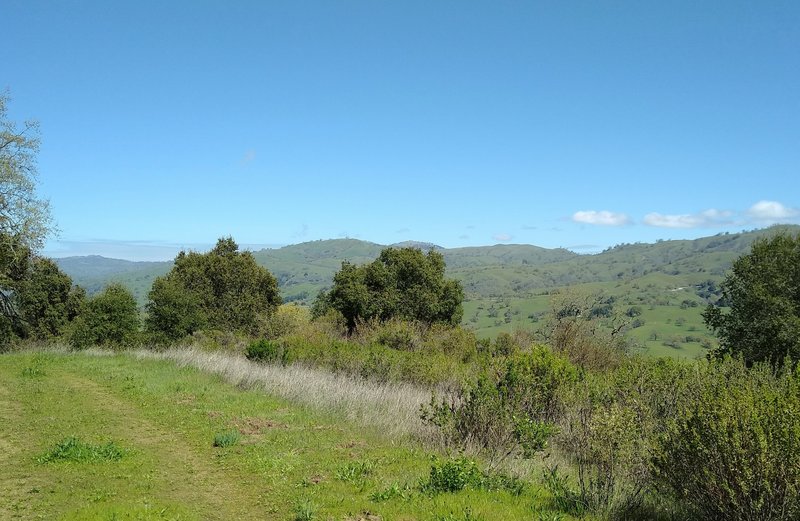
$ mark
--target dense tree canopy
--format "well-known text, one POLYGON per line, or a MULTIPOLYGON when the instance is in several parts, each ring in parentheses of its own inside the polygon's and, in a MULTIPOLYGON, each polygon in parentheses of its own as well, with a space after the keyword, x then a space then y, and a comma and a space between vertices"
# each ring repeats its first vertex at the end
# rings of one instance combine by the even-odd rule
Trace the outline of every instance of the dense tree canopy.
POLYGON ((34 255, 28 247, 8 237, 0 239, 0 288, 3 292, 3 309, 0 313, 0 345, 5 345, 13 338, 30 338, 45 340, 60 335, 66 327, 80 312, 85 296, 83 289, 72 285, 72 279, 60 270, 56 264, 50 259, 34 255))
POLYGON ((149 295, 146 324, 149 331, 169 340, 179 339, 200 329, 213 329, 257 334, 264 323, 264 319, 272 313, 281 302, 277 282, 270 272, 257 264, 251 253, 238 251, 238 245, 230 238, 220 238, 215 247, 208 253, 182 252, 176 257, 174 266, 168 274, 155 280, 149 295))
POLYGON ((83 348, 91 346, 126 346, 134 344, 138 340, 140 324, 139 313, 134 296, 128 289, 120 284, 116 283, 108 286, 101 292, 88 301, 73 324, 69 342, 76 348, 83 348))
POLYGON ((348 262, 343 262, 341 268, 334 277, 333 286, 328 293, 321 294, 316 309, 330 307, 339 311, 345 317, 349 330, 353 330, 359 321, 374 319, 381 321, 396 318, 432 323, 459 324, 462 314, 463 289, 458 281, 445 278, 445 264, 443 256, 434 250, 426 254, 416 248, 388 248, 383 250, 376 260, 366 265, 356 266, 348 262))
POLYGON ((720 337, 720 347, 716 354, 740 354, 748 363, 763 361, 779 364, 788 356, 795 360, 800 360, 800 237, 782 234, 771 238, 758 240, 753 244, 751 252, 736 260, 721 286, 724 301, 730 303, 730 311, 724 312, 720 307, 710 306, 704 314, 705 321, 720 337))

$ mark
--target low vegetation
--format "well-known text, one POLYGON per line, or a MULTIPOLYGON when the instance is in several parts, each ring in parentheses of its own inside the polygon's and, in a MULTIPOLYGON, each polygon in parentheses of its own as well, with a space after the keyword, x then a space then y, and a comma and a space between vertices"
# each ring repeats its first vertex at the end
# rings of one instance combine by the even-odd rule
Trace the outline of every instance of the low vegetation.
MULTIPOLYGON (((176 425, 194 453, 221 463, 224 469, 278 491, 264 512, 254 490, 241 486, 237 493, 250 510, 227 505, 238 516, 275 514, 279 518, 344 518, 376 516, 446 519, 533 518, 791 520, 800 514, 800 377, 792 335, 799 314, 795 296, 798 237, 780 236, 756 243, 721 284, 721 298, 704 312, 707 321, 720 335, 721 344, 705 359, 690 361, 639 357, 624 333, 646 314, 641 306, 624 304, 602 292, 559 291, 551 295, 536 331, 515 331, 487 339, 457 325, 462 303, 460 283, 446 278, 441 254, 393 247, 362 268, 344 263, 330 292, 321 294, 313 310, 290 304, 280 306, 276 283, 228 238, 207 255, 180 255, 175 268, 153 288, 145 331, 141 331, 133 297, 118 285, 77 305, 66 305, 75 292, 50 270, 59 298, 48 300, 64 320, 49 328, 7 329, 19 338, 35 331, 61 330, 72 347, 94 354, 146 346, 123 356, 90 358, 78 355, 12 354, 0 368, 22 385, 3 387, 1 398, 27 390, 24 401, 35 416, 56 414, 39 402, 61 385, 90 394, 99 386, 128 415, 144 415, 162 431, 176 425), (254 479, 254 464, 274 460, 277 440, 292 462, 262 470, 269 482, 254 479), (268 419, 256 413, 260 400, 282 400, 278 410, 268 419), (338 436, 353 437, 356 429, 369 438, 361 451, 338 436), (253 434, 282 431, 267 444, 253 434), (321 457, 319 446, 349 449, 321 457), (298 475, 300 454, 310 456, 298 475), (314 420, 297 421, 298 410, 314 420), (311 431, 331 429, 330 438, 311 431), (163 375, 153 380, 147 370, 163 375)), ((96 463, 97 472, 110 479, 105 464, 126 465, 143 451, 139 438, 114 427, 103 433, 69 421, 71 437, 37 441, 38 463, 64 461, 96 463)), ((187 499, 175 511, 207 516, 187 499)), ((103 427, 99 410, 85 413, 103 427)), ((701 307, 687 300, 684 311, 701 307)), ((8 418, 29 414, 16 409, 8 418)), ((18 469, 33 470, 14 459, 18 469)), ((87 397, 72 397, 84 406, 87 397)))

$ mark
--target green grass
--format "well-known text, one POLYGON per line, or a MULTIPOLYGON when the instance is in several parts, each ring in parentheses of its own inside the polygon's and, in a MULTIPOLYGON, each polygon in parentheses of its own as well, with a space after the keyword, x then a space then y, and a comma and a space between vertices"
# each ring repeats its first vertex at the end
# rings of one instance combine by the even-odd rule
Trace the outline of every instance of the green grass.
POLYGON ((534 483, 518 496, 507 490, 475 488, 432 496, 421 491, 416 484, 430 475, 432 454, 407 439, 391 439, 363 425, 346 421, 339 415, 232 386, 219 377, 162 360, 137 360, 127 355, 47 354, 15 353, 0 356, 0 519, 307 519, 370 519, 429 520, 467 513, 477 519, 532 519, 541 511, 550 512, 548 493, 534 483), (222 450, 211 443, 217 434, 239 431, 239 442, 222 450), (43 372, 34 379, 24 375, 24 368, 36 366, 43 372))
POLYGON ((57 443, 53 448, 49 450, 36 460, 40 463, 66 462, 85 463, 91 463, 105 461, 116 461, 122 459, 126 452, 112 441, 102 444, 93 444, 85 442, 75 436, 70 436, 57 443))

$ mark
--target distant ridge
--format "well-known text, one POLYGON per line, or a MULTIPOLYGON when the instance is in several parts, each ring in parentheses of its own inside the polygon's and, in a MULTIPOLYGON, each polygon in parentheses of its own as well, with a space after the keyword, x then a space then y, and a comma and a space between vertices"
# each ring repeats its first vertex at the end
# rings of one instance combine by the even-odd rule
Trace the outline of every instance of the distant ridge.
MULTIPOLYGON (((392 244, 396 247, 417 247, 424 250, 434 249, 444 255, 449 275, 462 281, 468 298, 503 297, 525 297, 550 288, 586 283, 631 280, 656 272, 670 277, 682 273, 693 273, 712 278, 720 279, 734 259, 748 250, 754 239, 780 232, 800 233, 800 226, 786 225, 738 233, 724 233, 692 240, 669 240, 652 243, 621 244, 607 249, 600 253, 583 255, 561 248, 551 249, 521 244, 500 244, 492 246, 445 248, 432 243, 411 240, 392 244)), ((373 261, 386 246, 356 239, 332 239, 311 241, 279 248, 268 248, 252 252, 258 263, 267 267, 277 277, 285 300, 308 302, 314 299, 319 291, 330 285, 333 276, 344 260, 357 264, 373 261)), ((116 281, 132 288, 140 303, 144 303, 153 279, 170 271, 173 262, 136 262, 93 255, 55 259, 59 266, 90 293, 100 290, 109 282, 116 281)))
POLYGON ((416 248, 420 249, 424 251, 435 250, 437 251, 446 249, 442 247, 433 243, 409 240, 400 242, 389 245, 392 247, 399 248, 416 248))

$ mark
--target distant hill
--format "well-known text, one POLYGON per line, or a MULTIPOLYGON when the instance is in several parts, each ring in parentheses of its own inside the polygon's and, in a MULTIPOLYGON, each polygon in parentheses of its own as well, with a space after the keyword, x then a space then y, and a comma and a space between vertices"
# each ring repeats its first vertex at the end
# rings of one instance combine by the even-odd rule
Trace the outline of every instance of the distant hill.
MULTIPOLYGON (((693 240, 675 240, 652 243, 621 244, 596 254, 582 255, 563 249, 550 249, 529 245, 501 245, 445 249, 434 244, 411 241, 394 244, 395 247, 414 246, 425 250, 434 249, 444 254, 449 276, 461 280, 469 297, 520 297, 532 295, 549 288, 597 282, 628 281, 654 272, 672 276, 691 273, 711 277, 721 277, 735 258, 747 251, 755 238, 781 231, 800 232, 800 226, 781 226, 747 232, 716 235, 693 240)), ((252 253, 258 263, 268 268, 277 278, 285 299, 289 301, 311 301, 321 289, 330 285, 333 276, 344 260, 358 264, 373 261, 386 246, 356 239, 334 239, 314 241, 272 249, 263 249, 252 253)), ((173 262, 135 262, 98 256, 60 258, 55 261, 74 281, 94 293, 113 280, 133 288, 138 296, 145 296, 153 279, 168 272, 173 262)))
MULTIPOLYGON (((529 245, 501 245, 445 249, 434 244, 408 241, 393 246, 412 246, 441 252, 445 258, 448 276, 461 280, 467 297, 464 322, 483 336, 493 336, 502 331, 533 327, 546 311, 550 292, 555 289, 569 287, 595 292, 600 291, 616 300, 618 306, 636 306, 644 308, 640 324, 631 334, 656 353, 694 356, 703 353, 699 345, 712 339, 702 322, 700 314, 706 305, 718 298, 718 285, 734 260, 748 250, 755 239, 781 232, 800 233, 800 226, 777 226, 769 228, 739 233, 724 233, 693 240, 672 240, 653 243, 620 244, 597 254, 582 255, 563 249, 550 249, 529 245)), ((285 301, 311 303, 320 290, 329 286, 343 260, 358 264, 373 261, 386 246, 354 239, 335 239, 314 241, 252 252, 258 263, 267 267, 277 278, 285 301)), ((98 291, 112 280, 130 287, 142 306, 154 278, 168 272, 173 262, 136 262, 91 256, 55 259, 61 268, 90 293, 98 291)))
POLYGON ((94 255, 90 256, 69 257, 54 259, 58 266, 73 279, 73 282, 85 288, 90 295, 100 291, 111 282, 120 282, 131 289, 141 305, 145 302, 147 293, 155 278, 168 272, 172 265, 172 261, 162 262, 136 262, 94 255))

